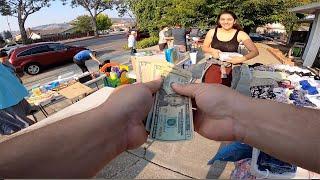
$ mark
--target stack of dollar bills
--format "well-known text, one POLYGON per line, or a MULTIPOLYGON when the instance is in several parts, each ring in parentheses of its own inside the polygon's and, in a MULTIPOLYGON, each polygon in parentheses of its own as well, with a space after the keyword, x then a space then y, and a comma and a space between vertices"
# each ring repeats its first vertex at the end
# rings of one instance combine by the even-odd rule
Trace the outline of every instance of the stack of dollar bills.
POLYGON ((149 138, 162 141, 174 141, 191 140, 193 137, 193 119, 191 98, 182 96, 172 90, 171 85, 173 82, 180 83, 190 83, 192 79, 192 73, 165 61, 156 61, 136 58, 132 60, 133 68, 136 74, 137 82, 143 82, 143 83, 155 80, 162 76, 164 81, 162 86, 156 94, 154 105, 145 122, 147 131, 150 132, 149 138))

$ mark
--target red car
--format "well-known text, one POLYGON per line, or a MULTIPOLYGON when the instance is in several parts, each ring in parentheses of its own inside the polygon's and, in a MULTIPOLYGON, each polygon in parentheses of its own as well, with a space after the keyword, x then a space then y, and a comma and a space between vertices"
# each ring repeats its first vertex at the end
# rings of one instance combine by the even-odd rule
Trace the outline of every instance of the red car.
POLYGON ((87 49, 83 47, 79 47, 71 46, 59 43, 51 42, 45 43, 38 43, 19 47, 13 50, 9 54, 9 61, 16 69, 18 73, 24 71, 31 75, 35 75, 40 73, 44 69, 42 68, 50 67, 53 65, 61 64, 69 61, 72 62, 74 55, 81 51, 87 49))

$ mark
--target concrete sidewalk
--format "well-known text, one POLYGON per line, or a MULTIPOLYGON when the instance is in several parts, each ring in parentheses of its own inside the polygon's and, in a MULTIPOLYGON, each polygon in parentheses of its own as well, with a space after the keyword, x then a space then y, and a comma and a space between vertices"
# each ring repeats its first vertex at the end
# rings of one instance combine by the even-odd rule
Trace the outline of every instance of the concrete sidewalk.
POLYGON ((195 138, 191 141, 171 143, 154 141, 149 141, 139 148, 135 150, 125 152, 108 164, 96 177, 101 178, 130 179, 132 178, 145 179, 177 179, 198 178, 196 179, 221 178, 226 179, 230 177, 230 174, 234 167, 232 163, 217 162, 210 166, 206 164, 224 144, 206 139, 195 133, 195 138))
POLYGON ((279 60, 272 55, 268 50, 266 49, 271 47, 267 45, 262 43, 256 43, 256 45, 259 51, 259 56, 256 57, 252 59, 247 61, 246 63, 248 64, 261 63, 266 65, 277 64, 281 64, 279 60))

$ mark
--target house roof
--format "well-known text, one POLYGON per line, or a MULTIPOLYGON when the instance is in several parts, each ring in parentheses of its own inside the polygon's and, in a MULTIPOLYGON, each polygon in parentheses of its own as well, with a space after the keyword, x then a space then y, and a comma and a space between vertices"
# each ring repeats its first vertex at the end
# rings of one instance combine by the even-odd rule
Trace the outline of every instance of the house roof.
POLYGON ((290 9, 291 12, 300 13, 313 14, 320 13, 320 3, 312 3, 310 4, 306 4, 308 5, 301 6, 294 8, 290 9))

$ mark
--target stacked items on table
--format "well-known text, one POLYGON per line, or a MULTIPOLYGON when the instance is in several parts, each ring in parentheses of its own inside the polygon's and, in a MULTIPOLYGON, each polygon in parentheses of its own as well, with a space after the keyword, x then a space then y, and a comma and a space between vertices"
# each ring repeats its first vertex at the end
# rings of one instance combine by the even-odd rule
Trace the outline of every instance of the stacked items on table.
POLYGON ((40 89, 39 87, 32 89, 31 94, 27 99, 27 101, 31 104, 38 105, 42 102, 50 100, 55 97, 58 96, 58 93, 54 91, 44 89, 40 89))
POLYGON ((142 52, 135 53, 135 56, 139 57, 148 56, 152 56, 160 53, 156 52, 157 51, 144 51, 142 52))
POLYGON ((60 79, 56 80, 44 85, 32 88, 30 95, 27 99, 27 101, 31 104, 39 105, 40 103, 51 100, 52 99, 59 96, 60 95, 56 92, 76 82, 76 80, 72 77, 73 78, 60 79))
MULTIPOLYGON (((268 66, 260 64, 255 64, 251 66, 245 65, 234 67, 233 74, 232 88, 233 88, 243 94, 254 98, 267 99, 283 103, 292 104, 301 107, 316 108, 320 108, 320 84, 319 77, 307 69, 293 66, 283 65, 278 65, 268 66)), ((234 142, 219 150, 219 151, 209 163, 210 164, 217 160, 224 161, 230 161, 235 162, 236 167, 231 176, 232 179, 243 179, 266 178, 290 178, 294 177, 298 167, 279 160, 257 149, 240 142, 234 142)))
POLYGON ((69 77, 64 77, 63 79, 60 75, 58 79, 50 82, 46 84, 39 86, 33 87, 30 92, 30 96, 27 99, 27 101, 31 104, 39 105, 40 103, 49 101, 56 98, 57 97, 59 97, 58 91, 67 87, 77 82, 79 79, 80 78, 87 75, 91 75, 88 71, 88 73, 80 74, 72 74, 74 73, 69 74, 69 77))

